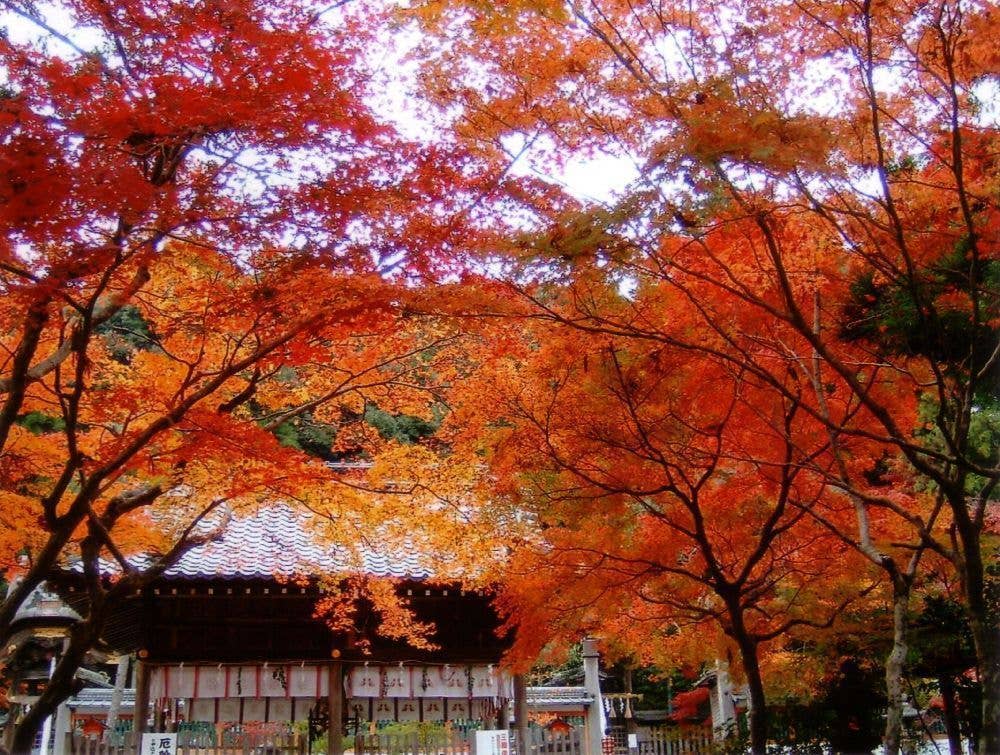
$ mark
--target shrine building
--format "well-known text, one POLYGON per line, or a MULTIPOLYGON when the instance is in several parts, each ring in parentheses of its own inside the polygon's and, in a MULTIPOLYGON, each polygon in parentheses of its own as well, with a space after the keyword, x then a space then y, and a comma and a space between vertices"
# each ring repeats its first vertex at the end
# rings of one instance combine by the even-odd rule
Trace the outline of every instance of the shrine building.
MULTIPOLYGON (((434 581, 413 556, 393 557, 365 552, 363 572, 369 579, 392 580, 419 621, 433 624, 435 649, 418 649, 378 634, 381 617, 371 606, 361 605, 350 630, 335 633, 314 612, 322 595, 315 574, 342 575, 348 567, 341 556, 310 537, 310 515, 280 505, 260 510, 256 515, 235 517, 221 538, 191 550, 151 586, 136 593, 112 617, 103 638, 115 652, 135 654, 135 729, 201 721, 208 726, 250 722, 295 724, 322 710, 330 719, 329 751, 339 752, 340 733, 382 722, 405 721, 447 722, 485 728, 505 728, 514 681, 498 667, 507 643, 496 634, 500 622, 487 595, 434 581)), ((69 605, 81 610, 87 598, 71 574, 58 583, 59 592, 69 605)))

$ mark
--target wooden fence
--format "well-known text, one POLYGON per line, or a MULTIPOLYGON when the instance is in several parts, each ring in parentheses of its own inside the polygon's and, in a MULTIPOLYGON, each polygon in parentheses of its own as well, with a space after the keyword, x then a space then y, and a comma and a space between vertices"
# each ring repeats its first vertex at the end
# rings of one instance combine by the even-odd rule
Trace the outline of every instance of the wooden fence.
MULTIPOLYGON (((474 755, 475 732, 452 731, 447 733, 437 732, 402 734, 360 734, 355 738, 354 755, 474 755)), ((525 755, 584 755, 581 730, 573 730, 564 734, 530 728, 525 755)), ((510 733, 510 755, 521 755, 517 750, 514 731, 510 733)))
POLYGON ((539 729, 532 728, 527 731, 527 752, 523 755, 584 755, 583 744, 583 732, 582 728, 576 728, 564 733, 560 733, 539 729))
POLYGON ((715 744, 711 727, 662 727, 651 729, 648 737, 639 742, 639 755, 709 755, 715 751, 715 744))
POLYGON ((396 734, 360 734, 354 739, 354 755, 472 755, 472 748, 469 740, 461 731, 443 732, 431 732, 422 733, 396 734))
MULTIPOLYGON (((177 755, 301 755, 309 750, 305 735, 297 733, 265 734, 251 733, 239 733, 229 736, 211 738, 184 736, 178 735, 177 755)), ((68 734, 65 752, 75 755, 136 755, 139 751, 140 737, 133 732, 127 731, 103 741, 95 737, 87 737, 79 733, 68 734)))
MULTIPOLYGON (((184 728, 178 731, 177 755, 302 755, 309 751, 306 736, 298 732, 242 727, 214 728, 204 727, 200 729, 184 728)), ((357 755, 474 755, 474 732, 455 731, 399 734, 360 734, 355 738, 353 752, 357 755)), ((131 731, 116 731, 102 739, 84 736, 79 732, 67 735, 66 752, 75 755, 137 755, 141 738, 131 731)), ((529 729, 526 753, 518 753, 513 731, 511 735, 511 755, 584 755, 582 732, 577 729, 562 734, 538 729, 529 729)), ((640 755, 699 755, 710 751, 688 748, 647 750, 640 755)))

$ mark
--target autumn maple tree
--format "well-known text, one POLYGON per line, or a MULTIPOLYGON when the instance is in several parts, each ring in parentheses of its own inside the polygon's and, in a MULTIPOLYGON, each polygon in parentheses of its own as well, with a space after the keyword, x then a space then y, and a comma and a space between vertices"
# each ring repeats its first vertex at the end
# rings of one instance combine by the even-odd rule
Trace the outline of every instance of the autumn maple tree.
POLYGON ((707 0, 669 7, 645 2, 419 2, 395 11, 376 3, 126 0, 0 1, 12 30, 0 40, 1 219, 0 442, 5 555, 29 554, 28 570, 0 607, 0 637, 24 596, 69 555, 81 558, 92 605, 48 691, 18 734, 17 748, 60 695, 115 596, 161 571, 242 506, 279 496, 321 512, 330 525, 377 525, 403 538, 416 510, 394 493, 407 490, 433 526, 410 543, 456 542, 459 562, 496 550, 495 532, 512 531, 508 604, 526 642, 600 628, 637 647, 650 637, 681 650, 693 627, 715 626, 719 655, 734 647, 754 695, 753 751, 764 752, 767 736, 765 664, 786 635, 825 629, 852 600, 888 596, 896 613, 886 748, 898 748, 899 678, 911 588, 944 569, 958 578, 984 692, 981 752, 1000 751, 998 620, 987 596, 998 472, 998 179, 996 114, 987 105, 997 86, 996 7, 968 0, 888 4, 707 0), (372 111, 379 79, 368 54, 410 19, 422 27, 410 56, 423 65, 418 99, 435 135, 413 145, 372 111), (632 164, 634 180, 615 201, 601 206, 572 199, 543 175, 602 153, 632 164), (437 424, 445 401, 456 407, 432 444, 396 444, 358 418, 417 417, 437 424), (339 456, 373 444, 381 452, 368 482, 338 485, 304 447, 339 456), (118 562, 121 580, 102 582, 100 560, 118 562), (163 555, 141 571, 128 556, 141 551, 163 555), (558 584, 565 600, 533 601, 558 584), (517 177, 525 163, 544 177, 517 177))
POLYGON ((421 279, 448 264, 435 245, 452 210, 480 191, 474 171, 456 168, 457 154, 407 142, 371 112, 366 84, 374 78, 365 55, 384 17, 376 6, 313 3, 82 1, 40 4, 11 0, 0 5, 12 30, 0 40, 4 83, 0 98, 0 215, 4 231, 0 251, 0 497, 5 527, 3 565, 15 580, 0 606, 0 636, 5 636, 23 599, 55 569, 77 564, 87 589, 87 606, 44 694, 18 726, 13 750, 26 752, 40 722, 69 691, 73 674, 119 599, 157 577, 188 549, 219 533, 233 514, 278 500, 308 507, 327 521, 331 548, 386 516, 414 516, 399 506, 376 506, 359 491, 364 481, 333 477, 324 460, 358 453, 360 438, 371 457, 394 449, 360 421, 370 409, 429 419, 453 373, 453 327, 406 317, 407 299, 421 279), (327 433, 322 460, 301 452, 306 423, 327 433))
MULTIPOLYGON (((518 504, 541 531, 518 548, 504 578, 504 605, 518 625, 517 656, 531 660, 555 637, 567 642, 584 630, 608 637, 609 645, 646 659, 676 664, 706 662, 705 649, 736 661, 748 684, 754 747, 765 742, 768 710, 762 668, 769 650, 779 650, 799 631, 831 627, 846 607, 878 586, 871 571, 812 514, 828 511, 825 476, 815 471, 830 446, 821 425, 802 411, 801 399, 761 390, 752 376, 731 372, 728 364, 643 339, 589 334, 564 326, 534 326, 520 348, 500 348, 483 373, 485 385, 475 385, 468 406, 455 413, 454 422, 481 429, 469 440, 490 459, 490 498, 518 504)), ((561 296, 549 290, 545 306, 552 312, 562 311, 561 296)), ((610 305, 617 292, 604 291, 610 305)))
MULTIPOLYGON (((468 3, 422 5, 425 27, 452 40, 446 57, 427 45, 426 96, 451 105, 461 134, 487 159, 518 160, 542 172, 557 171, 566 160, 604 154, 632 162, 636 179, 617 201, 601 208, 525 195, 521 228, 490 251, 524 317, 546 319, 590 336, 594 354, 615 337, 713 359, 787 401, 800 400, 800 411, 825 428, 828 446, 811 471, 825 479, 827 506, 847 505, 836 518, 813 508, 814 518, 880 568, 892 585, 903 625, 908 591, 927 553, 948 563, 961 582, 984 689, 982 751, 999 750, 997 618, 987 590, 998 473, 995 412, 1000 345, 997 323, 997 128, 987 103, 997 85, 996 7, 987 3, 692 3, 681 6, 596 0, 588 3, 519 3, 492 10, 468 3), (569 292, 556 306, 543 283, 566 285, 569 292)), ((490 316, 511 313, 517 306, 481 307, 490 316)), ((898 686, 890 691, 890 710, 901 706, 898 686)), ((898 747, 898 734, 886 733, 889 750, 898 747)))

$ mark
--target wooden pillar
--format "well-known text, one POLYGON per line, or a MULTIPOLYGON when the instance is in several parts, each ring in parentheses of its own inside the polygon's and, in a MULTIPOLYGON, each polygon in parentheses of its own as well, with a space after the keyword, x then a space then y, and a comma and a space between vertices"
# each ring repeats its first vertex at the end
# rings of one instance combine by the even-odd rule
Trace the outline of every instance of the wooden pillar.
POLYGON ((634 715, 634 702, 637 698, 633 696, 633 670, 631 666, 626 666, 624 673, 624 684, 626 696, 624 701, 625 705, 624 715, 627 735, 637 734, 637 726, 634 715))
POLYGON ((146 663, 137 657, 134 668, 136 696, 133 717, 133 730, 139 743, 142 733, 146 732, 146 726, 150 701, 149 697, 150 687, 150 669, 146 663))
POLYGON ((528 719, 527 688, 525 676, 517 673, 514 677, 514 697, 515 739, 517 743, 517 751, 519 755, 528 755, 528 719))
POLYGON ((343 664, 335 660, 328 668, 328 701, 329 723, 327 742, 327 755, 343 755, 343 739, 342 734, 344 710, 344 675, 343 664))

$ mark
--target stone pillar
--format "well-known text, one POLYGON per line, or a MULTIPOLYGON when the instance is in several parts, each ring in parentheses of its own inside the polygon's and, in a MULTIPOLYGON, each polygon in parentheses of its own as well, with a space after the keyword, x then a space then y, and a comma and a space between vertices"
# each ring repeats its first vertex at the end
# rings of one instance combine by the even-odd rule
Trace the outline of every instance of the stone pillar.
POLYGON ((586 717, 586 755, 602 755, 602 741, 606 726, 599 677, 599 656, 594 639, 588 638, 583 641, 582 648, 584 671, 584 686, 592 701, 586 717))
MULTIPOLYGON (((69 751, 67 744, 67 737, 70 731, 70 727, 71 713, 68 704, 68 698, 60 703, 56 710, 55 716, 53 738, 53 755, 63 755, 69 751)), ((69 645, 69 639, 65 638, 63 644, 61 653, 65 653, 69 645)))
POLYGON ((68 704, 68 700, 64 700, 58 707, 56 713, 54 732, 53 751, 53 755, 63 755, 70 752, 67 741, 70 730, 71 713, 68 704))
MULTIPOLYGON (((44 719, 41 732, 41 753, 47 753, 50 745, 50 738, 52 731, 53 717, 50 715, 44 719)), ((58 657, 54 652, 50 660, 49 673, 48 678, 51 680, 58 661, 58 657)), ((65 651, 66 643, 63 646, 63 651, 65 651)))
POLYGON ((528 755, 528 718, 527 689, 525 677, 521 674, 516 674, 513 679, 514 687, 514 702, 515 736, 518 755, 528 755))
POLYGON ((115 681, 106 722, 106 729, 113 730, 118 721, 120 709, 129 670, 130 658, 129 654, 123 654, 119 656, 117 665, 115 681))
POLYGON ((735 708, 732 693, 732 686, 728 672, 728 665, 716 659, 716 687, 714 691, 716 697, 719 713, 719 720, 712 723, 717 737, 724 737, 735 724, 736 720, 735 708))

